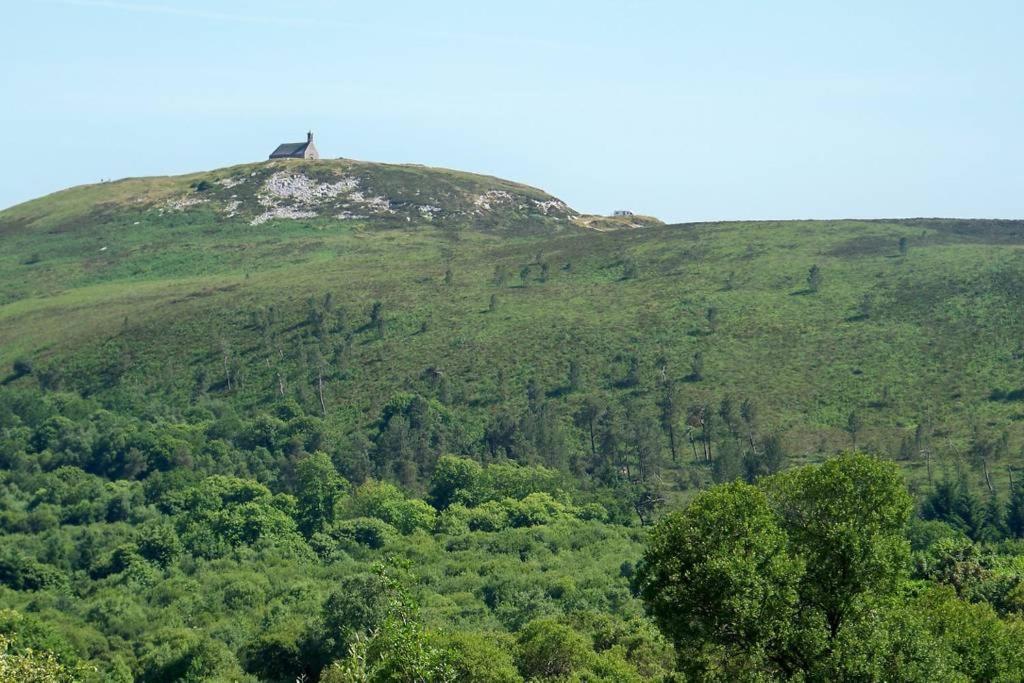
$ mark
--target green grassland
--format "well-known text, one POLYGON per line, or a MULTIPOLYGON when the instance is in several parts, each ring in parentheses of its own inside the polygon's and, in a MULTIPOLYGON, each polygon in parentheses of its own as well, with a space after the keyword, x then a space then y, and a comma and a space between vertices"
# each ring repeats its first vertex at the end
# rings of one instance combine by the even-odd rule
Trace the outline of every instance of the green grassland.
POLYGON ((992 399, 993 390, 1012 392, 1024 385, 1021 308, 1024 292, 1024 223, 942 220, 735 222, 661 226, 606 232, 582 229, 565 220, 511 210, 466 217, 467 196, 497 189, 545 201, 543 192, 490 178, 433 169, 342 162, 257 164, 179 178, 136 179, 72 189, 0 212, 0 231, 6 247, 0 259, 0 363, 23 357, 60 368, 69 387, 140 407, 150 400, 183 409, 195 398, 197 368, 210 379, 199 389, 251 411, 276 399, 277 374, 286 374, 288 391, 314 409, 305 369, 281 349, 295 349, 305 337, 309 298, 329 294, 350 320, 342 365, 330 368, 325 393, 328 421, 340 434, 367 427, 396 391, 422 388, 423 370, 436 367, 450 379, 457 408, 471 421, 482 421, 496 408, 499 377, 511 404, 525 402, 524 386, 532 376, 569 414, 582 393, 564 391, 569 359, 581 364, 585 389, 621 402, 636 395, 653 402, 661 366, 680 386, 686 404, 748 398, 756 403, 765 429, 781 434, 794 458, 809 459, 850 446, 846 418, 856 410, 864 423, 860 444, 890 454, 922 419, 936 426, 936 451, 947 456, 964 451, 973 429, 1010 430, 1013 453, 1020 447, 1021 403, 992 399), (319 179, 354 171, 395 206, 434 205, 442 210, 426 221, 412 209, 393 215, 348 219, 319 216, 249 224, 256 213, 256 181, 281 168, 319 179), (261 343, 252 315, 274 309, 276 349, 261 343), (197 181, 255 177, 240 187, 194 191, 197 181), (386 325, 382 336, 365 327, 372 302, 381 302, 386 325), (243 371, 230 392, 221 383, 225 352, 243 371), (640 383, 627 389, 618 386, 630 357, 639 359, 640 383), (115 355, 121 367, 113 385, 96 380, 115 355), (692 356, 703 353, 704 379, 687 382, 692 356), (807 270, 816 263, 824 276, 819 292, 808 291, 807 270), (233 196, 242 204, 241 216, 227 217, 217 206, 233 196), (168 201, 192 196, 206 201, 180 210, 164 209, 168 201), (494 284, 496 267, 510 273, 504 286, 494 284), (705 318, 710 306, 719 314, 713 331, 705 318))

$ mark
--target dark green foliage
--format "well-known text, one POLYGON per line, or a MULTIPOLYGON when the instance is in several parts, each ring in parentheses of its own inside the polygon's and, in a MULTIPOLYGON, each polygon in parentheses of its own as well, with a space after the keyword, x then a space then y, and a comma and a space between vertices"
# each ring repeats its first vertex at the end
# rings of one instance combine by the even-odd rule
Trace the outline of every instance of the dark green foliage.
POLYGON ((1003 582, 975 545, 944 530, 915 526, 917 575, 933 583, 909 590, 909 545, 904 535, 911 504, 893 466, 867 457, 849 455, 763 479, 758 487, 734 483, 699 494, 684 511, 666 516, 652 533, 637 578, 642 597, 663 631, 675 642, 681 667, 697 679, 715 679, 724 673, 741 679, 856 680, 1016 680, 1022 658, 1020 648, 1010 644, 1022 634, 1018 620, 1001 620, 992 605, 1014 604, 1009 592, 1003 585, 1021 585, 1019 572, 1003 582))
POLYGON ((816 264, 810 268, 807 277, 807 286, 809 291, 814 293, 818 292, 822 284, 823 278, 820 267, 816 264))
POLYGON ((551 620, 539 620, 527 624, 518 634, 518 669, 524 678, 530 680, 558 679, 568 677, 584 667, 591 654, 591 646, 582 635, 570 627, 551 620))
POLYGON ((853 448, 856 449, 857 445, 857 438, 863 429, 863 420, 857 411, 853 411, 848 415, 845 427, 851 438, 853 448))
POLYGON ((12 371, 16 379, 32 373, 34 369, 34 366, 31 360, 26 358, 16 358, 12 365, 12 371))
POLYGON ((717 308, 713 306, 707 308, 705 315, 710 333, 717 330, 719 322, 719 312, 717 308))
POLYGON ((335 508, 346 486, 346 482, 338 474, 331 460, 326 454, 319 452, 301 459, 296 465, 297 515, 300 528, 308 537, 334 522, 335 508))
MULTIPOLYGON (((709 666, 700 650, 709 645, 724 659, 751 657, 755 661, 785 646, 798 600, 798 588, 804 567, 801 559, 791 556, 786 536, 764 493, 746 484, 733 483, 699 494, 683 512, 667 516, 653 532, 637 577, 643 599, 664 633, 678 646, 681 661, 696 674, 709 666)), ((770 663, 757 663, 768 671, 776 670, 770 663)))
POLYGON ((700 381, 704 379, 704 359, 703 352, 697 350, 694 354, 691 360, 691 372, 688 378, 692 381, 700 381))

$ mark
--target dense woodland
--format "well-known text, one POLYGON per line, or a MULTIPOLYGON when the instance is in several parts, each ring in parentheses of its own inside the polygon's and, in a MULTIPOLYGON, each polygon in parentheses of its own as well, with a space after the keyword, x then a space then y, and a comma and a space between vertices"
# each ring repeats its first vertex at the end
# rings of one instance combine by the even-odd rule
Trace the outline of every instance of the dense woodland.
MULTIPOLYGON (((0 356, 7 370, 0 383, 0 680, 167 681, 551 681, 814 680, 1016 681, 1024 679, 1024 470, 1022 466, 1021 225, 1007 222, 907 221, 657 226, 600 233, 571 227, 563 204, 559 216, 488 213, 465 219, 482 198, 521 195, 538 207, 553 200, 537 190, 468 174, 345 162, 338 167, 398 207, 377 222, 315 218, 254 223, 214 208, 252 200, 255 182, 278 166, 254 165, 186 178, 137 180, 76 189, 0 213, 0 356)), ((332 182, 328 161, 314 170, 332 182)))
POLYGON ((776 442, 736 427, 676 455, 697 460, 715 482, 673 513, 655 483, 672 436, 653 417, 593 415, 593 405, 576 419, 594 457, 559 462, 539 406, 508 422, 515 438, 500 443, 490 425, 469 457, 445 454, 445 446, 468 440, 438 401, 407 394, 388 406, 373 439, 330 443, 321 417, 304 414, 294 400, 282 400, 269 411, 245 419, 217 402, 200 403, 180 421, 128 417, 72 393, 7 388, 0 393, 3 465, 0 613, 8 668, 24 657, 63 680, 212 680, 437 681, 754 679, 863 680, 1019 680, 1024 667, 1024 485, 1005 496, 987 494, 949 473, 915 506, 895 465, 870 456, 843 456, 778 473, 786 459, 776 442))

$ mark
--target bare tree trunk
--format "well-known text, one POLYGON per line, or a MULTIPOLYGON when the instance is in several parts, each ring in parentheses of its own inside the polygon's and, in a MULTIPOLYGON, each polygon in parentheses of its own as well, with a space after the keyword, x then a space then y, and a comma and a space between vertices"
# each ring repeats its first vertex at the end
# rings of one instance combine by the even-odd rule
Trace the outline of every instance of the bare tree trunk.
POLYGON ((225 377, 226 387, 228 391, 231 391, 232 386, 228 347, 225 341, 221 341, 222 355, 222 360, 225 377))
POLYGON ((323 416, 326 417, 327 413, 324 397, 324 385, 323 370, 322 366, 318 366, 318 394, 323 416))
POLYGON ((987 459, 982 459, 983 468, 986 484, 990 494, 994 494, 995 490, 991 478, 987 459))
POLYGON ((670 450, 672 457, 673 462, 677 462, 677 447, 675 431, 674 427, 670 425, 668 430, 670 450))

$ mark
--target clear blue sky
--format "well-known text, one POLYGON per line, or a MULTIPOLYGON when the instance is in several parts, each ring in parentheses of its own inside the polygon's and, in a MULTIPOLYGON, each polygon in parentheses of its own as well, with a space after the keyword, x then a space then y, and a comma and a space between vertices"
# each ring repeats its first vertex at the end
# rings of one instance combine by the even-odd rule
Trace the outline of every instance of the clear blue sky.
POLYGON ((324 156, 430 164, 488 173, 538 185, 589 213, 627 208, 675 221, 741 218, 944 216, 1024 218, 1024 3, 1018 0, 672 2, 668 0, 469 2, 380 1, 4 0, 0 13, 0 121, 6 158, 0 168, 0 207, 71 185, 127 176, 181 173, 265 158, 278 142, 299 140, 312 127, 324 156))

